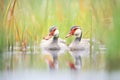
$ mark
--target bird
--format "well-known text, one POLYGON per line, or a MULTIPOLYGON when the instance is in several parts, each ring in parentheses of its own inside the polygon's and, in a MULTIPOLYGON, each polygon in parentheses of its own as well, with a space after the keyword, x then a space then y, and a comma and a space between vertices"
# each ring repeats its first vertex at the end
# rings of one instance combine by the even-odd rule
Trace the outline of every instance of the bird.
POLYGON ((81 40, 82 36, 82 31, 79 26, 72 26, 70 30, 70 31, 66 37, 67 38, 71 36, 75 36, 75 40, 69 45, 69 49, 72 50, 78 50, 83 49, 79 47, 81 46, 79 44, 81 40))
POLYGON ((59 31, 57 27, 58 26, 53 26, 51 27, 50 27, 48 36, 44 37, 43 40, 42 40, 40 45, 41 49, 52 50, 63 50, 63 52, 66 48, 67 49, 66 43, 65 40, 64 40, 60 38, 59 37, 59 31))
POLYGON ((68 47, 68 50, 69 52, 72 56, 74 60, 74 62, 75 63, 70 63, 69 65, 71 68, 71 64, 72 64, 72 68, 73 68, 73 64, 74 64, 74 69, 81 69, 81 64, 82 66, 81 62, 82 64, 81 60, 81 56, 88 55, 89 53, 89 49, 90 51, 89 47, 90 49, 89 40, 87 39, 82 39, 82 30, 80 26, 72 26, 69 33, 68 34, 67 36, 66 34, 66 38, 70 37, 71 36, 75 36, 75 38, 70 44, 68 47))
POLYGON ((40 46, 43 54, 51 54, 52 58, 53 58, 52 61, 47 60, 49 61, 47 62, 50 64, 48 64, 50 68, 57 68, 58 70, 58 55, 63 54, 61 53, 65 53, 64 52, 67 48, 65 40, 64 40, 60 38, 59 37, 59 31, 57 26, 54 26, 50 27, 48 36, 44 37, 42 41, 41 42, 40 46), (51 64, 52 62, 52 66, 51 64))

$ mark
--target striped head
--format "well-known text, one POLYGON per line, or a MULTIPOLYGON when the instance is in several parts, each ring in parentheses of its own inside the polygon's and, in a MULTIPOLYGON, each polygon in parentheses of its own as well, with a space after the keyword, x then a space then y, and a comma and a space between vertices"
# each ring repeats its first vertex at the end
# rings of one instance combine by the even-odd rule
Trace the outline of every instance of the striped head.
POLYGON ((49 35, 44 38, 44 39, 48 40, 54 36, 55 37, 59 37, 59 31, 57 27, 55 26, 51 26, 53 27, 50 27, 49 31, 49 35))
POLYGON ((70 31, 66 37, 67 38, 73 35, 77 37, 81 37, 80 36, 82 33, 82 31, 79 26, 72 26, 70 30, 70 31))

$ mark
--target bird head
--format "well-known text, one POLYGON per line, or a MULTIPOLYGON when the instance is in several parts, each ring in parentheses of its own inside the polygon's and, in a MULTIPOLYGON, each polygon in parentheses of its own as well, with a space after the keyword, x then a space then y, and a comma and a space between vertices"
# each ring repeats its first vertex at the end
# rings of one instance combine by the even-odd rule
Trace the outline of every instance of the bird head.
POLYGON ((54 37, 58 37, 59 35, 59 31, 57 27, 56 26, 52 26, 49 30, 49 32, 48 36, 47 36, 43 39, 48 40, 54 36, 54 37))
POLYGON ((72 26, 70 30, 70 31, 66 37, 67 38, 73 35, 77 37, 79 37, 82 33, 82 31, 79 26, 72 26))

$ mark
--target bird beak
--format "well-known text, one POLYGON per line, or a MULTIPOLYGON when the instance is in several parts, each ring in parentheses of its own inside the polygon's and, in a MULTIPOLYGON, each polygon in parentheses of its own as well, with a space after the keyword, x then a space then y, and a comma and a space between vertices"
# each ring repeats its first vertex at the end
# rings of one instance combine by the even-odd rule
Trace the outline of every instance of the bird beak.
POLYGON ((52 39, 53 34, 54 36, 54 31, 53 31, 51 32, 50 32, 48 36, 47 36, 42 39, 49 40, 51 37, 52 39))
POLYGON ((69 32, 69 34, 64 38, 67 38, 73 35, 73 31, 69 32))
POLYGON ((69 37, 73 35, 69 33, 65 38, 68 38, 69 37))
POLYGON ((47 36, 42 39, 48 40, 53 37, 50 35, 47 36))

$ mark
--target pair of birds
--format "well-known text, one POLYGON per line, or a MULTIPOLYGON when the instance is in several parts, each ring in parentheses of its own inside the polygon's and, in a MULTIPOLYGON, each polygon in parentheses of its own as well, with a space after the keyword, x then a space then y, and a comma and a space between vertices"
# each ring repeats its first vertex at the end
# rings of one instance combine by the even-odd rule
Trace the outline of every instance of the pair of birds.
MULTIPOLYGON (((49 30, 49 32, 48 36, 44 37, 44 41, 43 39, 41 43, 41 48, 44 49, 56 50, 65 49, 67 47, 65 43, 65 40, 60 39, 59 36, 59 31, 57 27, 56 26, 52 26, 49 30)), ((67 38, 74 35, 76 37, 74 41, 69 45, 69 49, 72 50, 80 50, 81 49, 79 44, 81 40, 82 36, 82 31, 79 26, 73 26, 73 28, 72 26, 68 35, 65 37, 67 38)))
MULTIPOLYGON (((69 33, 68 34, 67 36, 66 34, 66 38, 70 37, 71 36, 75 36, 75 40, 69 45, 69 47, 66 46, 65 40, 60 39, 59 36, 59 31, 57 27, 58 26, 53 26, 49 29, 49 33, 48 36, 44 37, 44 40, 42 40, 41 45, 40 45, 42 49, 42 50, 46 50, 55 51, 53 53, 56 51, 60 50, 61 51, 65 51, 67 49, 74 52, 73 53, 75 52, 73 51, 77 51, 81 50, 80 44, 79 44, 81 40, 82 36, 82 31, 80 27, 78 26, 72 26, 69 33)), ((80 56, 76 56, 76 53, 74 59, 75 57, 75 63, 78 63, 81 58, 80 56)), ((70 62, 68 65, 69 65, 71 69, 76 69, 75 65, 73 65, 75 64, 70 62)), ((54 67, 54 63, 53 62, 49 62, 50 66, 50 67, 54 67)), ((56 56, 52 58, 54 59, 55 58, 55 59, 58 58, 56 56)), ((52 60, 54 61, 56 60, 52 60)))

